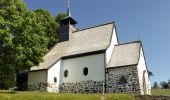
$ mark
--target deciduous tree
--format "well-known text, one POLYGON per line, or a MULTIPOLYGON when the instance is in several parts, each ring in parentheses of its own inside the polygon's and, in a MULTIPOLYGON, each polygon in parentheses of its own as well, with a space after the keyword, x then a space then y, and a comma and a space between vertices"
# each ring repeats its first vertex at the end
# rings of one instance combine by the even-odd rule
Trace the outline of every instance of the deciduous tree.
MULTIPOLYGON (((47 11, 41 9, 37 10, 34 12, 29 10, 24 3, 20 0, 0 0, 0 83, 5 83, 7 88, 15 85, 15 72, 24 69, 28 69, 32 66, 36 66, 37 65, 41 62, 43 61, 43 57, 48 50, 49 49, 57 42, 57 34, 56 30, 58 29, 59 25, 59 23, 55 21, 47 11)), ((63 17, 56 17, 59 18, 58 20, 63 17)))

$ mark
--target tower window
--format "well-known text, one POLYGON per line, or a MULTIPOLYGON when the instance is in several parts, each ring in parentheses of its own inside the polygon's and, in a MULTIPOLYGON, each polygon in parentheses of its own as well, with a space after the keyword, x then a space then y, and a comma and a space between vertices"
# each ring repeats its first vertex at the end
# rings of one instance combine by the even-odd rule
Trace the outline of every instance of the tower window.
POLYGON ((68 75, 68 70, 65 70, 64 73, 64 77, 66 77, 67 79, 68 75))
POLYGON ((88 74, 88 68, 86 66, 83 70, 83 73, 86 77, 88 74))
POLYGON ((118 84, 120 85, 127 84, 127 81, 125 77, 123 75, 120 79, 118 84))
POLYGON ((54 77, 54 82, 57 83, 57 77, 54 77))

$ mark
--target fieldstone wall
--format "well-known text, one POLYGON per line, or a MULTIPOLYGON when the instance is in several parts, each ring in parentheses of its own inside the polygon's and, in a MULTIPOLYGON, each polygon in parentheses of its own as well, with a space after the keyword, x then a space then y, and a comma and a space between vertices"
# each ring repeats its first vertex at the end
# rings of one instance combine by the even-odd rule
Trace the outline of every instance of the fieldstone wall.
POLYGON ((47 83, 41 82, 40 83, 28 85, 27 88, 28 91, 46 91, 47 83))
MULTIPOLYGON (((139 82, 138 75, 137 67, 135 66, 128 66, 126 67, 110 68, 106 70, 106 83, 105 88, 106 86, 106 92, 113 93, 135 93, 140 94, 140 86, 139 82), (126 83, 124 84, 120 84, 120 80, 123 76, 126 81, 126 83)), ((63 83, 59 86, 59 91, 56 84, 43 83, 43 82, 31 85, 28 86, 28 90, 35 91, 45 91, 54 92, 58 92, 58 91, 62 93, 102 93, 103 89, 103 87, 104 81, 101 81, 90 80, 86 81, 82 81, 74 83, 73 82, 63 83)))
POLYGON ((103 81, 97 81, 90 80, 86 81, 83 81, 75 83, 65 83, 61 84, 60 88, 60 92, 67 93, 101 93, 103 90, 103 81))
POLYGON ((128 67, 123 67, 113 68, 107 69, 106 76, 106 86, 107 86, 106 90, 107 92, 122 93, 140 93, 140 89, 139 84, 140 86, 139 82, 137 68, 136 66, 126 66, 128 67), (120 84, 120 82, 119 82, 122 76, 126 79, 127 83, 125 84, 120 84))
POLYGON ((52 83, 48 83, 40 82, 40 83, 29 85, 27 86, 27 90, 32 91, 43 91, 54 92, 58 92, 58 88, 56 84, 52 83))

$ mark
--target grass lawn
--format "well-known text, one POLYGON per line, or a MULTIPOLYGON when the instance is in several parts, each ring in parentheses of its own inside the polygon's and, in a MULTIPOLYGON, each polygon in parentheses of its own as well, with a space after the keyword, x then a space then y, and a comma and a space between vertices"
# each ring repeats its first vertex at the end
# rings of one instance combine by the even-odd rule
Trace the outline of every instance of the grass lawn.
POLYGON ((160 96, 158 95, 166 96, 170 96, 170 89, 152 89, 151 93, 152 91, 152 95, 155 95, 160 96))
MULTIPOLYGON (((69 94, 59 93, 55 93, 39 92, 23 92, 7 91, 0 91, 0 100, 101 100, 101 98, 102 94, 69 94)), ((133 95, 131 94, 107 94, 106 96, 106 100, 135 100, 133 95)))
MULTIPOLYGON (((0 100, 101 100, 102 94, 71 94, 59 93, 55 93, 39 92, 26 92, 10 91, 0 90, 0 100)), ((108 93, 110 94, 106 94, 106 100, 135 100, 135 96, 132 94, 114 94, 108 93)), ((170 88, 169 90, 161 89, 154 89, 153 91, 152 89, 152 94, 155 95, 157 95, 170 96, 170 88)))

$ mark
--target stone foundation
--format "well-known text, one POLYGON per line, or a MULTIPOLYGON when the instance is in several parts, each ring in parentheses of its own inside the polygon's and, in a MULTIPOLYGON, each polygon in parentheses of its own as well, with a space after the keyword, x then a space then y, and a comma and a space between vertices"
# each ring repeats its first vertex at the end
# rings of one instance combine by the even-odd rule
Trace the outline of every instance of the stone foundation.
POLYGON ((102 93, 103 89, 103 81, 95 81, 90 80, 86 81, 83 81, 75 83, 65 83, 61 84, 60 88, 60 92, 67 93, 102 93))
MULTIPOLYGON (((113 93, 133 93, 140 94, 140 86, 138 76, 137 67, 135 66, 126 66, 128 67, 123 67, 113 68, 107 69, 106 76, 106 83, 105 88, 106 86, 106 92, 113 93), (125 83, 120 82, 120 80, 123 76, 123 81, 125 81, 125 83)), ((31 85, 28 86, 28 90, 35 91, 46 91, 53 92, 70 93, 102 93, 103 89, 103 82, 105 81, 99 81, 90 80, 86 81, 82 81, 74 83, 73 82, 63 83, 59 86, 59 90, 56 84, 44 83, 39 83, 31 85)))
POLYGON ((123 67, 113 68, 107 69, 106 78, 106 83, 107 87, 106 90, 107 92, 120 93, 140 93, 139 81, 138 78, 137 67, 135 66, 129 66, 127 67, 123 67), (123 84, 120 84, 120 80, 122 76, 123 77, 125 78, 127 83, 123 84))
POLYGON ((41 82, 40 83, 29 85, 27 86, 27 90, 32 91, 46 91, 47 83, 41 82))
POLYGON ((47 83, 41 82, 40 83, 29 85, 27 86, 27 90, 32 91, 43 91, 54 92, 58 92, 58 88, 56 84, 51 83, 47 83))

